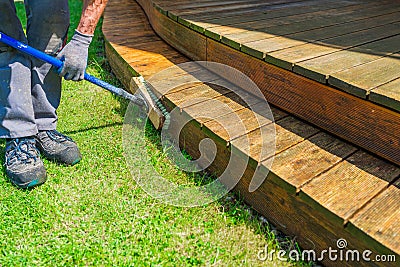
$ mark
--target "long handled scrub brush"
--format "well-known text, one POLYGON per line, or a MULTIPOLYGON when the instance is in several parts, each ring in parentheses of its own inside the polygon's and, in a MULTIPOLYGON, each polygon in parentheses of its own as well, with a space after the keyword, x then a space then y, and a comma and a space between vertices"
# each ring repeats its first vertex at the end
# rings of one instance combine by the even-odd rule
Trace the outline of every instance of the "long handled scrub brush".
MULTIPOLYGON (((89 74, 85 73, 84 79, 109 91, 123 98, 131 101, 136 105, 145 106, 149 115, 149 118, 157 129, 161 129, 167 117, 167 124, 169 115, 165 108, 152 91, 151 86, 146 82, 142 76, 132 79, 137 85, 139 89, 135 95, 129 93, 122 88, 118 88, 89 74)), ((16 40, 11 37, 4 34, 5 33, 0 32, 0 42, 8 45, 16 49, 21 52, 34 57, 52 65, 58 70, 62 69, 63 65, 63 61, 48 55, 23 43, 16 40)))

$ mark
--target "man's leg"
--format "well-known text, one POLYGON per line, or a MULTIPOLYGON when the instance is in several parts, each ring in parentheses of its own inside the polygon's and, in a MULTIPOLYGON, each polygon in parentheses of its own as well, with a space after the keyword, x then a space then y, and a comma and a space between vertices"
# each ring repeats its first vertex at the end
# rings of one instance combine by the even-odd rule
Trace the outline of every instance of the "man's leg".
MULTIPOLYGON (((30 60, 15 50, 4 45, 0 44, 0 138, 6 138, 5 166, 7 175, 14 184, 22 188, 29 188, 46 182, 46 172, 35 145, 36 143, 33 137, 38 131, 35 122, 34 113, 31 95, 31 65, 30 60)), ((0 18, 1 16, 0 31, 18 40, 27 43, 21 24, 16 14, 14 0, 0 0, 0 18)))
MULTIPOLYGON (((0 138, 13 138, 31 136, 37 134, 37 128, 35 122, 31 94, 31 65, 30 60, 14 49, 10 48, 4 44, 0 44, 0 138)), ((0 30, 6 34, 23 42, 27 43, 20 21, 16 15, 14 1, 12 0, 0 0, 0 18, 1 16, 0 30)))
MULTIPOLYGON (((52 56, 56 56, 58 52, 62 49, 67 37, 67 33, 69 26, 69 12, 67 0, 25 0, 27 16, 27 36, 29 45, 52 56)), ((57 73, 51 65, 36 59, 32 59, 32 100, 35 113, 36 125, 40 131, 47 130, 56 130, 57 116, 56 111, 60 103, 61 91, 61 79, 57 73)))
MULTIPOLYGON (((61 79, 55 70, 48 63, 44 63, 36 59, 32 59, 32 98, 35 116, 35 121, 39 131, 36 137, 37 141, 37 145, 43 155, 52 160, 68 165, 72 165, 80 161, 81 155, 75 143, 70 138, 63 135, 56 131, 57 116, 56 111, 60 103, 61 91, 61 79)), ((65 43, 69 26, 69 9, 67 0, 25 0, 28 21, 27 26, 27 34, 28 42, 31 46, 52 56, 56 56, 65 43)))

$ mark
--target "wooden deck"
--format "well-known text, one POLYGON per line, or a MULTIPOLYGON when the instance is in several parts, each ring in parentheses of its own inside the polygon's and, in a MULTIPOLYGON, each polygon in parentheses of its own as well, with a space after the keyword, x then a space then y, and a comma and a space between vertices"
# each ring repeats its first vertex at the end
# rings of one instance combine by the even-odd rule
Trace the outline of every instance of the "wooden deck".
POLYGON ((399 83, 400 75, 400 44, 400 1, 370 1, 366 0, 340 1, 295 1, 291 0, 257 1, 234 1, 230 0, 210 2, 205 0, 194 3, 187 1, 180 2, 160 0, 155 0, 156 7, 170 17, 211 38, 251 55, 314 80, 325 83, 360 97, 391 107, 399 111, 400 94, 393 96, 382 89, 394 83, 399 83), (381 96, 381 101, 368 98, 371 93, 381 96))
POLYGON ((195 3, 184 1, 154 0, 156 1, 140 1, 149 13, 151 23, 158 35, 191 59, 215 61, 235 67, 250 77, 260 88, 269 102, 346 140, 397 164, 400 164, 400 130, 399 91, 397 86, 400 82, 398 43, 400 30, 399 19, 400 1, 375 1, 353 0, 335 1, 297 0, 249 1, 234 0, 216 1, 200 0, 195 3))
MULTIPOLYGON (((400 168, 326 132, 278 108, 273 107, 277 149, 274 162, 266 180, 259 189, 251 193, 248 188, 254 172, 267 172, 268 155, 260 155, 263 128, 246 125, 245 130, 237 132, 233 138, 213 120, 193 120, 182 131, 181 145, 195 158, 199 156, 198 145, 203 138, 212 138, 215 142, 219 153, 208 170, 217 175, 224 171, 231 153, 239 160, 245 155, 250 155, 250 161, 243 177, 235 188, 247 202, 273 222, 285 233, 296 236, 304 249, 315 249, 319 252, 329 247, 336 248, 336 240, 344 237, 348 242, 348 249, 371 250, 376 254, 395 254, 400 261, 400 168), (252 142, 249 150, 243 144, 247 138, 252 142)), ((127 88, 131 78, 139 73, 146 78, 168 67, 194 59, 227 62, 241 70, 249 69, 246 74, 258 83, 273 83, 273 88, 266 95, 269 101, 289 111, 301 110, 292 104, 296 99, 289 98, 296 92, 286 84, 297 85, 299 106, 308 109, 306 113, 293 112, 298 116, 330 131, 331 127, 322 127, 327 111, 332 118, 325 123, 338 127, 337 119, 352 124, 352 117, 335 114, 332 109, 348 104, 347 110, 354 110, 355 118, 375 121, 367 127, 374 133, 381 132, 382 141, 372 139, 368 142, 361 142, 367 149, 383 151, 384 143, 393 140, 391 153, 380 153, 395 163, 398 155, 399 132, 398 113, 385 107, 372 103, 372 92, 369 99, 362 99, 323 84, 295 74, 297 63, 289 71, 271 64, 264 55, 257 59, 257 53, 248 56, 244 47, 254 48, 246 42, 231 42, 229 36, 241 36, 249 41, 254 30, 245 30, 245 27, 261 27, 267 15, 295 28, 298 23, 304 22, 298 31, 305 27, 307 19, 318 14, 319 27, 329 27, 328 23, 344 24, 354 17, 349 14, 343 21, 322 15, 328 10, 332 13, 354 14, 358 4, 363 6, 362 12, 357 12, 358 20, 371 17, 372 9, 386 18, 388 23, 382 25, 396 24, 390 18, 389 2, 357 1, 338 1, 334 6, 318 4, 331 1, 216 1, 161 1, 139 0, 146 14, 134 0, 116 0, 110 2, 105 14, 103 29, 106 39, 106 52, 114 71, 127 88), (306 106, 313 106, 322 93, 326 95, 324 113, 318 114, 322 123, 316 123, 312 113, 316 111, 306 106), (379 120, 376 115, 382 116, 387 124, 385 128, 379 129, 379 120), (301 92, 308 92, 307 97, 316 99, 307 102, 301 92), (231 27, 222 19, 233 18, 231 27), (186 57, 164 42, 168 42, 181 51, 186 57), (149 23, 148 18, 155 31, 164 39, 156 35, 149 23), (238 27, 237 23, 248 25, 238 27), (278 101, 279 97, 286 101, 278 101), (279 90, 273 89, 282 86, 279 90)), ((229 91, 206 84, 175 89, 164 96, 165 105, 171 109, 192 98, 206 94, 233 107, 232 112, 242 117, 255 116, 247 107, 236 100, 229 91)), ((204 110, 213 109, 211 100, 186 106, 181 106, 183 115, 195 118, 204 110)), ((326 259, 322 263, 331 266, 358 266, 367 262, 332 262, 326 259)), ((396 94, 396 81, 385 84, 388 89, 377 88, 372 91, 396 94)), ((215 110, 216 117, 226 117, 226 127, 230 128, 229 123, 235 124, 230 113, 215 110)), ((385 59, 397 59, 388 53, 371 62, 385 59)), ((358 130, 352 136, 356 139, 364 139, 358 130)), ((388 36, 380 39, 397 44, 388 36)), ((372 53, 361 53, 367 57, 379 55, 372 53)), ((357 122, 354 128, 364 127, 362 122, 357 122)), ((277 31, 287 28, 275 24, 277 31)), ((300 38, 287 38, 296 41, 305 42, 300 38)), ((338 129, 343 133, 348 133, 348 128, 338 129)), ((397 266, 392 262, 384 266, 397 266)), ((344 53, 342 49, 332 53, 344 53)), ((252 120, 243 120, 248 124, 252 120)), ((258 99, 251 99, 256 104, 258 99)), ((274 27, 270 25, 261 28, 274 27)))

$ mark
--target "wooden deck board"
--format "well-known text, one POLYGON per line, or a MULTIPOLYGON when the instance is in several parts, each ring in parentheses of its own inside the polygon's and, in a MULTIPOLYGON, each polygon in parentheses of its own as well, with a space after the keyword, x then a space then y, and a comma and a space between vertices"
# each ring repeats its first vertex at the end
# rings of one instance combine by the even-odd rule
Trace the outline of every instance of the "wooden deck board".
MULTIPOLYGON (((322 0, 318 2, 325 7, 317 7, 315 1, 300 2, 296 2, 289 4, 285 3, 284 7, 276 6, 270 11, 274 12, 258 12, 258 16, 249 21, 246 20, 246 17, 226 17, 224 16, 213 19, 208 19, 207 21, 216 23, 218 24, 213 24, 206 29, 224 35, 231 33, 231 32, 227 32, 225 27, 231 25, 233 31, 233 28, 238 29, 234 32, 262 29, 269 26, 273 26, 279 24, 289 24, 293 22, 301 21, 310 16, 317 15, 328 14, 327 10, 335 11, 335 9, 327 5, 330 1, 322 0), (294 12, 293 7, 303 11, 294 12)), ((339 1, 336 6, 343 8, 350 6, 348 2, 339 1)))
MULTIPOLYGON (((247 190, 253 174, 266 172, 265 166, 270 164, 271 153, 261 154, 261 148, 270 136, 266 136, 262 129, 267 129, 271 122, 268 118, 262 118, 258 126, 252 118, 259 116, 250 111, 247 105, 265 108, 260 101, 249 94, 245 95, 247 104, 240 100, 238 96, 219 86, 204 84, 189 83, 165 92, 164 101, 169 109, 176 107, 181 108, 182 115, 192 118, 210 113, 212 101, 216 99, 230 108, 215 115, 229 129, 237 130, 231 124, 233 114, 241 115, 246 131, 234 132, 234 138, 226 136, 224 130, 210 118, 192 120, 182 132, 181 144, 194 157, 198 156, 198 143, 204 138, 212 138, 216 143, 218 151, 216 158, 209 170, 217 174, 221 172, 229 159, 229 154, 233 153, 235 160, 241 160, 242 155, 250 155, 250 162, 241 181, 236 188, 244 196, 245 200, 277 224, 280 229, 299 237, 299 242, 306 248, 322 249, 335 246, 335 240, 340 237, 345 238, 352 244, 350 248, 365 249, 373 249, 375 253, 391 252, 400 254, 399 240, 392 240, 400 227, 398 218, 399 188, 393 185, 388 186, 399 176, 399 168, 361 151, 353 146, 272 106, 272 113, 275 117, 276 143, 277 150, 274 162, 266 180, 259 189, 252 193, 247 190), (339 197, 343 195, 346 182, 353 193, 360 192, 361 196, 352 195, 347 202, 339 203, 339 197), (385 201, 393 204, 389 210, 384 210, 385 201), (206 95, 206 100, 190 102, 192 100, 206 95), (343 228, 343 222, 349 220, 349 228, 343 228), (375 213, 376 209, 383 210, 387 212, 375 213), (225 145, 230 140, 230 149, 225 145), (296 191, 302 190, 298 197, 296 191), (250 140, 249 148, 246 140, 250 140)), ((122 81, 128 81, 136 71, 149 77, 167 66, 172 66, 180 62, 188 62, 187 58, 176 53, 173 48, 162 45, 147 45, 144 35, 153 38, 148 31, 132 31, 127 34, 127 38, 139 38, 140 42, 136 44, 122 39, 118 31, 113 37, 113 29, 106 26, 104 32, 107 42, 107 55, 113 68, 122 81)), ((277 68, 244 55, 240 57, 230 49, 218 47, 215 42, 196 36, 190 40, 189 32, 185 31, 187 43, 205 40, 206 58, 215 57, 217 62, 224 58, 229 58, 235 67, 247 74, 256 82, 268 81, 265 85, 287 90, 287 83, 292 84, 301 81, 297 94, 301 96, 306 78, 298 77, 294 80, 284 78, 288 72, 279 72, 277 68)), ((119 0, 109 4, 113 7, 112 18, 116 16, 118 9, 127 10, 124 6, 132 7, 132 11, 144 24, 142 11, 133 0, 119 0)), ((167 23, 171 27, 179 26, 179 31, 160 24, 157 16, 149 15, 164 38, 178 38, 182 25, 167 23)), ((188 70, 195 78, 198 74, 195 66, 191 69, 175 69, 170 76, 161 79, 165 86, 177 76, 185 76, 188 70)), ((141 0, 147 11, 153 11, 162 16, 147 0, 141 0)), ((336 99, 346 105, 353 103, 341 92, 336 99)), ((332 103, 335 95, 328 87, 324 87, 331 102, 322 102, 323 106, 332 103)), ((278 94, 274 91, 270 93, 289 101, 290 96, 286 94, 278 94)), ((366 111, 356 104, 353 109, 361 115, 366 111)), ((112 21, 107 13, 103 23, 108 26, 112 21)), ((393 121, 386 120, 388 129, 393 128, 393 121)), ((373 112, 385 112, 371 105, 373 112)), ((180 47, 189 54, 195 51, 180 47)), ((331 262, 323 261, 328 265, 335 265, 331 262)), ((348 121, 349 117, 345 116, 341 119, 348 121)), ((211 83, 221 78, 211 79, 211 83)), ((355 119, 355 127, 360 127, 355 119)), ((139 23, 134 26, 140 29, 139 23)))
MULTIPOLYGON (((233 15, 221 14, 220 16, 208 17, 204 18, 203 16, 197 17, 193 20, 189 18, 190 16, 179 17, 178 19, 193 29, 201 33, 209 33, 211 38, 212 37, 220 35, 219 28, 223 25, 225 26, 241 24, 249 24, 253 26, 250 30, 254 27, 258 27, 258 23, 263 24, 267 21, 272 21, 271 18, 287 18, 289 21, 291 16, 300 16, 310 14, 315 10, 317 10, 313 13, 320 13, 325 7, 318 7, 315 5, 322 2, 320 1, 308 1, 305 3, 296 2, 289 5, 279 6, 271 6, 271 12, 263 12, 261 13, 256 11, 245 14, 233 15), (307 9, 305 5, 309 5, 307 9), (299 6, 302 8, 295 8, 299 6)), ((241 27, 233 27, 236 28, 235 32, 246 31, 241 27)), ((333 9, 327 6, 326 9, 333 9)))
POLYGON ((393 54, 392 56, 386 57, 361 65, 350 68, 336 73, 329 76, 328 83, 343 90, 347 91, 364 98, 369 94, 369 91, 375 88, 387 83, 400 77, 400 54, 393 54))
POLYGON ((395 110, 400 111, 400 93, 399 95, 400 87, 400 79, 396 79, 396 80, 380 86, 375 89, 371 89, 369 96, 368 96, 371 101, 390 107, 395 110))
POLYGON ((209 39, 208 44, 208 54, 209 60, 229 65, 240 70, 252 79, 261 89, 269 102, 290 112, 329 131, 364 148, 378 152, 375 148, 386 146, 392 156, 400 151, 396 148, 400 143, 399 137, 400 123, 396 118, 400 115, 376 106, 372 106, 370 102, 360 102, 360 99, 323 85, 319 85, 315 82, 299 76, 290 76, 290 72, 282 70, 228 47, 222 45, 209 39), (382 135, 391 135, 385 137, 382 135), (388 120, 388 116, 392 118, 388 120))
MULTIPOLYGON (((246 108, 247 109, 241 109, 235 112, 229 113, 218 117, 214 120, 204 123, 204 127, 206 127, 226 141, 229 142, 234 139, 247 134, 247 133, 265 125, 274 122, 269 118, 264 117, 261 115, 259 115, 251 110, 246 108), (243 127, 240 125, 243 124, 243 127)), ((266 106, 264 102, 261 102, 252 108, 256 108, 265 109, 267 113, 269 108, 266 106)))
MULTIPOLYGON (((230 92, 212 99, 226 106, 227 109, 222 110, 218 110, 218 113, 215 112, 215 104, 211 101, 205 101, 200 103, 196 103, 192 105, 181 108, 192 117, 197 119, 202 125, 212 120, 211 118, 218 119, 222 116, 226 115, 230 113, 236 112, 249 106, 257 105, 257 104, 262 102, 262 100, 254 97, 249 94, 247 95, 242 94, 241 98, 234 93, 235 92, 230 92), (208 114, 208 117, 200 117, 205 114, 208 114)), ((277 109, 273 109, 274 119, 280 118, 285 113, 277 109)))
POLYGON ((311 197, 325 207, 346 221, 368 202, 384 189, 400 175, 400 169, 386 162, 379 160, 363 151, 359 151, 336 166, 327 172, 316 178, 301 188, 301 192, 311 197))
MULTIPOLYGON (((256 0, 254 1, 244 1, 238 2, 231 4, 224 4, 224 2, 220 2, 220 3, 217 7, 213 6, 196 8, 196 9, 189 8, 187 9, 180 9, 178 8, 171 10, 174 14, 174 16, 192 15, 199 15, 204 14, 208 16, 219 13, 223 10, 225 14, 228 13, 237 13, 241 12, 243 14, 255 10, 259 11, 269 9, 270 6, 274 5, 285 4, 285 5, 289 2, 296 2, 299 0, 272 0, 267 2, 260 0, 256 0)), ((170 10, 169 7, 165 9, 170 10)))
MULTIPOLYGON (((315 128, 291 116, 282 114, 277 117, 277 111, 273 111, 275 120, 276 140, 276 149, 275 153, 278 154, 314 135, 319 132, 319 129, 315 128)), ((270 153, 260 153, 269 141, 269 135, 263 134, 263 130, 264 126, 253 131, 232 141, 231 144, 239 149, 241 149, 243 153, 247 154, 258 162, 264 161, 272 156, 270 153), (244 144, 247 144, 247 137, 249 140, 250 146, 248 147, 244 144)))
MULTIPOLYGON (((341 34, 351 33, 351 32, 364 27, 364 29, 370 27, 365 24, 370 20, 366 19, 342 23, 335 21, 323 28, 318 22, 312 22, 307 25, 300 23, 289 24, 284 24, 259 30, 250 30, 240 31, 235 34, 226 34, 220 37, 222 42, 230 46, 238 49, 245 43, 255 42, 261 40, 267 42, 269 38, 277 38, 277 35, 291 39, 309 42, 326 39, 332 37, 337 36, 339 30, 341 34)), ((388 20, 394 20, 393 15, 390 13, 388 20)), ((385 24, 383 21, 379 20, 379 23, 385 24)))
POLYGON ((400 228, 400 180, 398 180, 390 186, 378 196, 368 203, 365 208, 350 219, 350 224, 349 229, 353 231, 364 231, 372 237, 382 242, 388 243, 388 247, 395 251, 400 249, 400 241, 398 228, 400 228))
POLYGON ((335 53, 296 63, 293 70, 297 73, 325 84, 328 76, 334 73, 373 61, 385 56, 389 56, 400 51, 400 47, 396 45, 400 43, 400 34, 392 37, 387 38, 363 45, 347 50, 342 50, 335 53))
MULTIPOLYGON (((288 149, 277 155, 276 155, 272 169, 274 173, 285 180, 289 184, 293 186, 292 191, 297 191, 304 184, 310 181, 323 172, 328 170, 336 164, 356 151, 357 149, 352 146, 325 133, 320 133, 288 149)), ((334 175, 327 179, 335 179, 334 175)), ((322 190, 328 190, 332 189, 328 187, 322 190)), ((350 170, 344 170, 345 173, 350 170)))
MULTIPOLYGON (((243 13, 236 11, 238 10, 227 11, 219 14, 215 13, 189 15, 179 16, 186 20, 192 20, 196 23, 201 22, 207 23, 209 21, 215 22, 216 24, 223 25, 228 21, 232 19, 237 19, 237 17, 242 17, 236 22, 244 22, 260 20, 258 15, 266 16, 267 20, 269 18, 281 17, 311 12, 317 10, 320 3, 324 4, 324 0, 320 1, 314 0, 307 1, 295 1, 293 2, 287 1, 281 4, 265 6, 263 9, 256 10, 258 9, 249 10, 243 13)), ((319 9, 327 9, 323 7, 319 7, 319 9)))
POLYGON ((380 6, 372 6, 372 8, 366 8, 359 11, 360 6, 354 5, 343 8, 338 7, 337 10, 321 10, 320 6, 315 12, 272 19, 266 18, 262 21, 258 21, 250 24, 234 24, 228 27, 226 26, 214 27, 206 30, 216 32, 222 36, 221 39, 226 44, 234 43, 241 44, 258 41, 267 41, 266 39, 271 38, 270 35, 277 36, 289 35, 288 38, 299 40, 310 41, 322 39, 335 36, 339 33, 344 34, 354 31, 362 27, 367 28, 372 26, 374 22, 378 25, 386 24, 389 22, 398 20, 395 14, 395 10, 388 10, 380 6), (375 12, 374 17, 371 18, 371 12, 375 12))
MULTIPOLYGON (((250 44, 245 44, 245 47, 249 47, 250 51, 256 50, 265 54, 268 54, 266 61, 275 65, 291 70, 293 65, 296 63, 336 52, 358 46, 392 36, 400 33, 400 23, 395 23, 367 29, 325 39, 323 38, 320 40, 310 43, 286 37, 280 37, 274 38, 267 42, 254 42, 250 44), (273 46, 273 44, 278 41, 279 46, 273 46), (272 48, 266 45, 272 43, 272 48), (278 50, 280 51, 273 52, 273 51, 278 50)), ((340 29, 336 29, 337 32, 340 29)))

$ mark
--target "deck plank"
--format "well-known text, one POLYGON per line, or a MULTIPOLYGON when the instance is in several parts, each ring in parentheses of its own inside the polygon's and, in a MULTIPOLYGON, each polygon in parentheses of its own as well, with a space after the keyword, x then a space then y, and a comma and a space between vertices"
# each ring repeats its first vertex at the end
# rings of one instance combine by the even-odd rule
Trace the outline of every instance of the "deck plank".
POLYGON ((192 9, 184 10, 174 9, 176 10, 171 10, 173 14, 173 18, 179 16, 200 16, 204 14, 209 17, 213 15, 220 14, 223 10, 223 14, 236 14, 240 13, 244 14, 249 12, 256 11, 258 12, 270 9, 270 6, 280 4, 287 4, 287 2, 295 2, 299 0, 272 0, 267 2, 265 1, 257 1, 257 0, 253 2, 251 1, 243 1, 229 5, 226 5, 222 2, 219 7, 208 7, 192 9))
MULTIPOLYGON (((208 37, 213 38, 256 57, 263 58, 270 63, 293 71, 322 83, 326 83, 328 75, 334 74, 348 68, 364 64, 375 60, 382 56, 397 53, 396 46, 387 46, 392 41, 390 37, 397 33, 398 26, 396 22, 400 6, 392 1, 382 1, 378 3, 373 1, 348 2, 344 1, 337 3, 338 7, 323 9, 328 5, 320 5, 320 10, 316 9, 313 1, 307 1, 282 4, 271 5, 273 12, 268 12, 261 10, 254 10, 249 14, 235 14, 238 2, 233 3, 232 9, 224 12, 218 12, 211 14, 182 14, 182 20, 187 19, 190 27, 203 33, 208 37), (317 64, 319 58, 328 61, 326 65, 332 66, 332 71, 326 72, 317 68, 325 65, 325 63, 317 64), (335 60, 330 60, 333 56, 338 56, 339 60, 333 67, 335 60), (308 8, 292 8, 297 4, 303 5, 308 8), (315 64, 315 68, 307 68, 307 63, 315 64), (269 42, 264 44, 269 49, 262 49, 264 40, 269 42), (379 50, 392 49, 384 54, 379 50), (328 12, 333 10, 341 10, 341 12, 328 12), (363 52, 357 57, 355 52, 363 52), (341 36, 335 36, 339 31, 341 36), (377 27, 385 24, 384 28, 377 27), (347 51, 350 53, 345 57, 347 51), (296 12, 300 10, 305 12, 296 12), (351 59, 354 54, 354 60, 351 59)), ((342 85, 335 82, 335 76, 330 84, 364 99, 372 88, 365 89, 342 85)), ((374 101, 379 104, 392 103, 396 97, 394 90, 390 101, 374 101)), ((387 83, 397 78, 391 76, 381 83, 373 86, 378 87, 387 83)), ((207 7, 207 2, 200 5, 205 9, 220 5, 214 3, 207 7)), ((190 13, 197 9, 193 6, 192 10, 183 9, 190 13)), ((392 104, 388 108, 394 108, 392 104)))
MULTIPOLYGON (((279 116, 277 111, 273 109, 273 112, 275 120, 275 125, 276 137, 275 144, 276 148, 275 153, 278 154, 287 149, 303 141, 319 132, 319 129, 305 123, 293 117, 286 114, 280 114, 279 116)), ((258 162, 263 161, 273 156, 270 151, 265 151, 272 136, 266 134, 269 129, 269 126, 264 126, 233 140, 231 144, 258 162), (261 153, 264 149, 265 153, 261 153), (249 142, 250 146, 247 145, 249 142)))
POLYGON ((325 133, 322 132, 276 155, 274 161, 271 171, 286 181, 292 188, 288 190, 293 192, 297 191, 304 184, 315 178, 318 175, 328 170, 341 161, 356 151, 358 150, 351 145, 335 138, 325 133))
POLYGON ((259 113, 253 111, 249 109, 241 109, 236 112, 228 113, 213 120, 204 123, 204 127, 206 127, 219 136, 227 142, 230 142, 231 140, 243 135, 265 125, 273 122, 273 120, 267 116, 266 118, 262 115, 269 112, 269 108, 264 102, 260 102, 252 107, 252 109, 258 109, 259 113))
POLYGON ((294 43, 291 38, 285 37, 279 37, 267 42, 254 42, 246 45, 251 51, 256 50, 260 52, 268 53, 266 61, 275 65, 291 70, 293 65, 299 62, 322 56, 327 54, 331 54, 343 50, 358 46, 392 36, 400 33, 400 23, 392 23, 394 24, 389 24, 353 32, 329 38, 324 38, 311 43, 304 42, 300 43, 294 43), (278 42, 279 42, 279 46, 273 47, 273 50, 269 48, 268 44, 278 42), (279 50, 280 51, 272 52, 275 50, 279 50))
POLYGON ((396 79, 396 80, 380 86, 375 89, 371 89, 369 96, 369 100, 389 107, 399 112, 400 112, 400 79, 396 79))
MULTIPOLYGON (((256 18, 258 20, 243 21, 243 17, 224 17, 212 20, 210 19, 206 21, 216 23, 207 28, 207 30, 223 35, 238 33, 242 31, 257 30, 263 30, 268 27, 279 25, 289 24, 305 20, 312 17, 319 16, 327 16, 337 10, 332 8, 334 7, 328 5, 329 1, 323 0, 319 2, 320 6, 313 1, 301 2, 295 2, 282 8, 275 7, 275 9, 270 12, 259 12, 256 18), (297 12, 293 11, 297 9, 297 12), (232 26, 229 28, 226 26, 232 26)), ((349 5, 349 3, 339 1, 336 8, 347 8, 352 6, 353 10, 355 5, 349 5)))
POLYGON ((303 40, 307 40, 311 41, 335 36, 339 33, 342 34, 353 31, 349 28, 357 29, 357 26, 367 28, 376 20, 379 24, 377 25, 385 24, 384 20, 389 21, 396 21, 395 10, 385 8, 381 6, 373 6, 369 8, 364 8, 359 12, 359 5, 351 5, 346 7, 338 7, 337 10, 324 9, 320 7, 314 12, 297 15, 271 19, 267 17, 262 21, 258 21, 251 24, 235 24, 229 27, 223 26, 206 29, 209 31, 216 31, 216 33, 222 35, 221 40, 228 45, 235 44, 241 44, 263 40, 271 38, 271 35, 279 36, 286 35, 291 35, 292 39, 303 40), (310 33, 311 37, 307 36, 307 31, 312 31, 310 33), (375 14, 371 17, 371 12, 375 14), (381 19, 375 18, 380 16, 381 19), (339 31, 336 27, 340 27, 339 31), (317 29, 324 29, 319 31, 317 29))
MULTIPOLYGON (((194 118, 198 118, 198 119, 202 125, 212 120, 212 118, 216 119, 229 113, 236 112, 247 107, 256 105, 264 101, 251 95, 247 93, 242 93, 240 97, 234 92, 230 92, 222 95, 212 99, 218 102, 223 105, 226 105, 226 109, 222 112, 222 110, 215 111, 215 104, 211 101, 206 101, 198 103, 184 107, 179 107, 184 111, 194 118), (203 117, 205 114, 209 114, 207 118, 203 117)), ((284 112, 279 110, 273 109, 274 115, 279 116, 284 112)), ((213 89, 216 87, 212 85, 213 89)), ((232 87, 227 87, 230 89, 232 87)))
POLYGON ((316 178, 301 188, 301 192, 310 197, 340 217, 346 222, 351 217, 361 208, 383 190, 400 175, 400 169, 395 166, 369 155, 363 151, 359 151, 327 172, 316 178))
POLYGON ((400 52, 387 57, 385 57, 371 62, 338 72, 329 76, 328 81, 329 84, 365 99, 369 92, 373 89, 387 83, 400 77, 400 52))
POLYGON ((245 31, 245 28, 249 30, 253 29, 268 22, 272 22, 272 19, 286 19, 290 20, 294 16, 309 16, 314 13, 317 15, 327 10, 332 10, 334 13, 336 9, 324 4, 324 1, 307 1, 305 2, 296 2, 288 4, 271 6, 270 11, 258 12, 256 11, 245 14, 234 15, 230 15, 223 13, 218 16, 205 18, 201 16, 192 18, 188 16, 179 17, 180 21, 198 32, 208 35, 213 38, 216 38, 223 33, 218 31, 225 29, 223 28, 231 25, 236 28, 236 32, 245 31), (250 29, 247 24, 251 25, 250 29), (243 27, 239 27, 239 25, 243 25, 243 27))
POLYGON ((393 251, 400 251, 400 241, 398 228, 400 228, 400 180, 397 180, 394 184, 390 185, 387 189, 369 203, 358 213, 354 217, 350 219, 349 231, 356 233, 361 231, 365 232, 370 236, 381 242, 383 242, 393 251))
POLYGON ((400 51, 400 47, 398 45, 400 42, 400 34, 392 37, 387 38, 346 50, 342 50, 331 54, 300 62, 295 64, 293 70, 297 73, 325 84, 328 76, 334 73, 373 61, 385 56, 389 56, 400 51))
POLYGON ((393 155, 398 154, 400 142, 398 138, 400 127, 399 114, 390 111, 379 106, 375 106, 366 100, 363 102, 358 98, 340 91, 279 68, 216 42, 208 39, 208 56, 209 60, 229 65, 241 71, 253 80, 259 87, 269 102, 318 126, 368 150, 383 156, 381 148, 385 147, 385 154, 390 156, 386 158, 398 163, 399 157, 393 155))

